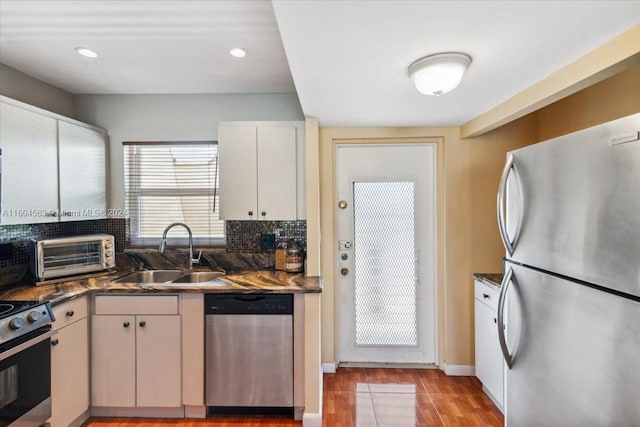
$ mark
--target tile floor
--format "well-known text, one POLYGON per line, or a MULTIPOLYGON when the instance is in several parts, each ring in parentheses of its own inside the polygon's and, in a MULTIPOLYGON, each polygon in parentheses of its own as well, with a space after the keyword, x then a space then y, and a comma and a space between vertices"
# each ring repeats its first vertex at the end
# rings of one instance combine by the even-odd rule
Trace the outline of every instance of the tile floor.
POLYGON ((445 426, 450 427, 475 426, 490 427, 503 425, 503 415, 484 393, 476 377, 449 377, 439 370, 380 368, 339 368, 336 374, 324 374, 324 384, 323 427, 392 427, 445 426))

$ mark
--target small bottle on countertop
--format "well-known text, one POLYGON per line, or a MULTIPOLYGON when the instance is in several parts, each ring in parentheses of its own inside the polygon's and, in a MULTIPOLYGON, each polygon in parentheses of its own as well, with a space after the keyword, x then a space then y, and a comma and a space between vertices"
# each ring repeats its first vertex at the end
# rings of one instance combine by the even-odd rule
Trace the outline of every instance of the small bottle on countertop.
POLYGON ((304 259, 304 252, 297 243, 293 242, 288 246, 286 256, 286 272, 295 273, 299 273, 303 271, 304 259))
POLYGON ((286 271, 287 244, 281 241, 275 251, 275 270, 286 271))

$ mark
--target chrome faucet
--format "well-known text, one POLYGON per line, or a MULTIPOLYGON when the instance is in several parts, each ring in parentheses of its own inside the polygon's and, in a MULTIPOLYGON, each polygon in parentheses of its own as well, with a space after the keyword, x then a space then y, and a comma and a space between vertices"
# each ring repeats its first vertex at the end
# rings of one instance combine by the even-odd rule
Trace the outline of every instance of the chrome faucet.
POLYGON ((202 251, 200 251, 197 258, 193 258, 193 237, 192 232, 189 226, 184 223, 180 222, 176 222, 171 224, 166 227, 163 233, 162 240, 159 247, 159 251, 162 255, 164 253, 167 245, 167 234, 169 230, 175 226, 182 226, 186 229, 188 233, 189 253, 189 269, 192 269, 194 264, 196 264, 200 262, 201 255, 202 251))

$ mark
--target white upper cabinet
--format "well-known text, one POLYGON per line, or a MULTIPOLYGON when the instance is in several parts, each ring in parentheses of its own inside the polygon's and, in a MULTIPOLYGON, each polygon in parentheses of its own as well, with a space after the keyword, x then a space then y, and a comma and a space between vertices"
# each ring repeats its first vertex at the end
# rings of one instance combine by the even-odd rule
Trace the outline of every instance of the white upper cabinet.
POLYGON ((106 218, 106 153, 107 135, 104 131, 5 97, 0 97, 0 146, 2 150, 1 203, 1 224, 21 224, 106 218))
POLYGON ((258 137, 257 152, 257 166, 258 178, 257 182, 258 194, 258 218, 262 220, 277 220, 296 219, 296 127, 258 127, 257 132, 258 137))
POLYGON ((220 218, 227 220, 294 220, 304 218, 304 213, 300 206, 304 204, 304 170, 302 166, 304 159, 304 128, 301 122, 231 122, 221 124, 218 130, 218 136, 220 167, 220 218))
POLYGON ((218 128, 219 172, 220 182, 219 186, 220 218, 226 220, 257 219, 257 152, 256 148, 257 136, 256 127, 222 127, 218 128))
POLYGON ((58 181, 56 120, 22 108, 2 102, 0 106, 0 148, 2 152, 2 167, 0 202, 1 212, 0 224, 17 224, 51 222, 57 222, 58 198, 58 181))
POLYGON ((59 121, 59 165, 60 187, 60 213, 62 221, 71 221, 101 218, 105 216, 106 210, 106 143, 104 134, 95 130, 67 122, 59 121))

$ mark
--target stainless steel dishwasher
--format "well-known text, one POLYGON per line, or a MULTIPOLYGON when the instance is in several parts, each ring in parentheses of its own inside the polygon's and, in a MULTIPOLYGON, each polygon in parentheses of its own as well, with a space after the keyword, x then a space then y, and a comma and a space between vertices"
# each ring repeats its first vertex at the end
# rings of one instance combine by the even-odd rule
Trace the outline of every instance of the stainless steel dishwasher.
POLYGON ((286 294, 205 294, 206 335, 205 366, 206 382, 205 386, 206 402, 210 412, 229 410, 236 410, 240 412, 265 413, 280 409, 293 413, 293 296, 286 294))

